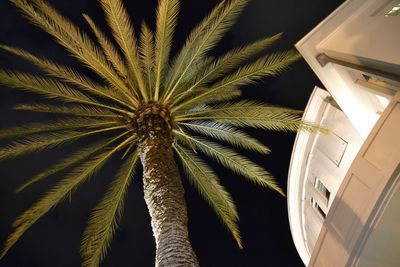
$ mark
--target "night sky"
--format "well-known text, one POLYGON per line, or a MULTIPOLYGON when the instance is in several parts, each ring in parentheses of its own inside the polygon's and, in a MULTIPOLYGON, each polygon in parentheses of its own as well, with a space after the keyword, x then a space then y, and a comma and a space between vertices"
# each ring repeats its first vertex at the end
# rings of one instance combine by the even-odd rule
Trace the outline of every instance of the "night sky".
MULTIPOLYGON (((240 216, 240 227, 245 248, 242 252, 208 205, 185 180, 186 196, 188 206, 190 239, 202 267, 230 266, 234 267, 303 266, 292 242, 287 215, 287 200, 274 192, 256 186, 214 164, 222 183, 231 193, 237 205, 240 216)), ((97 176, 79 188, 73 195, 37 222, 17 243, 0 263, 0 267, 43 267, 50 266, 69 267, 80 266, 79 246, 80 238, 91 210, 100 199, 118 166, 119 158, 115 157, 101 171, 97 176)), ((315 0, 289 0, 281 1, 253 0, 232 29, 213 52, 216 56, 233 48, 282 31, 285 35, 270 51, 291 49, 299 40, 344 1, 340 0, 319 1, 315 0)), ((22 182, 84 144, 84 140, 49 152, 30 155, 0 163, 0 242, 3 243, 10 232, 13 220, 62 177, 57 175, 18 194, 12 193, 22 182)), ((137 176, 131 186, 125 204, 125 211, 119 230, 115 236, 107 257, 101 266, 130 266, 149 267, 154 266, 155 247, 150 224, 150 219, 143 198, 141 177, 137 176)), ((0 5, 0 43, 20 47, 40 56, 45 56, 63 64, 70 65, 89 75, 92 75, 71 57, 47 34, 26 21, 7 0, 1 0, 0 5)), ((303 109, 314 86, 321 84, 306 63, 302 60, 291 66, 290 70, 277 78, 265 80, 257 86, 244 87, 244 97, 299 109, 303 109)), ((256 137, 273 150, 267 157, 243 152, 248 157, 267 168, 277 179, 282 186, 286 189, 287 173, 295 134, 274 133, 248 129, 247 132, 256 137)), ((15 104, 39 102, 41 98, 35 95, 14 90, 0 86, 0 129, 29 122, 47 121, 57 117, 51 114, 38 114, 11 110, 15 104)), ((190 30, 220 1, 214 0, 184 1, 182 5, 172 51, 178 51, 190 30)), ((85 30, 89 30, 80 13, 87 13, 106 30, 102 12, 96 0, 54 0, 50 2, 85 30)), ((127 6, 137 30, 143 18, 154 28, 156 0, 126 1, 127 6)), ((12 55, 0 50, 0 67, 36 73, 36 68, 12 55)), ((7 141, 0 141, 1 146, 7 145, 7 141)))

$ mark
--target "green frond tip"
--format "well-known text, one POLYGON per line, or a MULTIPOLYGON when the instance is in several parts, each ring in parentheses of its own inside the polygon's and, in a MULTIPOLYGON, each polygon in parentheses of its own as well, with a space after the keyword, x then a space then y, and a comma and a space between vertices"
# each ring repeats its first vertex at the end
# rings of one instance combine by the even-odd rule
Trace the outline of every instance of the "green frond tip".
POLYGON ((178 121, 185 120, 197 120, 203 117, 206 119, 208 115, 209 116, 216 114, 231 114, 231 112, 235 114, 254 114, 259 114, 259 116, 263 116, 263 114, 276 113, 283 113, 292 114, 301 117, 304 111, 281 107, 255 101, 249 100, 241 100, 243 101, 227 102, 221 104, 207 105, 198 106, 190 110, 186 110, 186 112, 180 112, 178 109, 176 118, 178 121), (180 115, 180 113, 184 113, 184 115, 180 115))
POLYGON ((111 28, 114 38, 122 50, 128 67, 128 81, 133 88, 138 87, 143 99, 148 101, 148 95, 144 85, 145 85, 142 74, 140 70, 140 65, 138 53, 137 42, 135 35, 134 29, 128 14, 121 0, 100 0, 101 5, 106 16, 108 24, 111 28))
POLYGON ((192 144, 200 151, 218 162, 227 168, 242 176, 254 183, 271 189, 283 195, 284 195, 283 191, 278 185, 272 175, 259 165, 251 161, 247 158, 228 148, 216 143, 208 141, 202 138, 194 137, 174 129, 174 135, 176 139, 184 144, 192 144))
POLYGON ((66 82, 77 86, 81 89, 91 94, 104 98, 112 100, 125 106, 130 107, 130 104, 123 99, 123 95, 114 90, 105 87, 95 82, 86 76, 81 74, 73 68, 61 65, 50 60, 45 58, 40 58, 24 50, 7 46, 1 45, 0 44, 0 48, 8 52, 16 55, 22 58, 35 65, 53 77, 61 79, 66 82))
POLYGON ((121 137, 119 137, 112 139, 106 139, 84 148, 68 156, 52 166, 34 176, 27 181, 16 189, 16 193, 18 193, 48 177, 54 174, 69 168, 85 160, 89 157, 97 153, 100 153, 102 149, 103 149, 107 146, 115 141, 121 137))
POLYGON ((47 1, 39 0, 35 0, 31 2, 24 0, 11 0, 31 21, 57 39, 57 41, 75 56, 80 61, 117 88, 128 97, 131 101, 134 101, 127 88, 107 61, 104 55, 99 49, 85 33, 81 31, 78 27, 52 7, 47 1))
POLYGON ((56 185, 52 190, 47 193, 29 209, 22 214, 14 223, 15 230, 8 238, 3 249, 0 253, 0 259, 4 257, 9 250, 19 239, 34 223, 48 212, 52 208, 64 199, 76 188, 81 184, 98 169, 104 164, 106 159, 109 158, 110 150, 99 155, 83 164, 70 173, 70 174, 56 185))
POLYGON ((0 149, 0 161, 13 158, 35 152, 40 152, 58 146, 67 142, 75 141, 80 138, 86 137, 94 134, 123 129, 126 128, 123 126, 115 126, 86 132, 72 131, 52 132, 39 134, 20 139, 7 146, 0 149))
MULTIPOLYGON (((183 94, 184 95, 189 93, 196 88, 204 85, 219 78, 233 70, 252 59, 256 55, 262 53, 265 49, 271 45, 280 38, 282 34, 277 34, 273 36, 265 38, 240 48, 235 49, 227 53, 221 57, 208 64, 206 69, 202 73, 183 94)), ((181 95, 178 99, 182 98, 181 95)))
POLYGON ((130 183, 134 175, 134 170, 140 153, 136 151, 129 156, 117 174, 115 179, 110 186, 107 192, 99 204, 94 209, 91 215, 83 236, 81 244, 81 254, 84 261, 82 266, 89 267, 97 267, 104 258, 113 236, 116 230, 118 223, 122 216, 125 196, 130 183))
POLYGON ((204 93, 185 102, 174 108, 174 110, 177 110, 195 102, 196 104, 201 103, 203 99, 207 99, 209 95, 224 94, 229 93, 234 88, 254 83, 265 77, 274 77, 286 70, 294 62, 300 58, 300 54, 294 51, 287 51, 285 52, 278 52, 257 60, 253 63, 245 65, 235 72, 229 75, 211 86, 211 88, 204 93))
POLYGON ((45 104, 19 104, 14 106, 14 110, 27 111, 45 113, 59 114, 71 116, 88 117, 111 118, 123 118, 123 115, 119 115, 108 110, 107 109, 94 107, 83 105, 66 106, 45 104))
POLYGON ((225 226, 229 229, 237 243, 238 247, 242 249, 243 247, 237 223, 239 218, 235 205, 230 195, 219 182, 218 178, 212 170, 208 166, 208 165, 193 153, 176 143, 174 147, 178 154, 189 180, 195 187, 203 198, 208 202, 225 226))
POLYGON ((94 22, 87 14, 81 14, 89 25, 96 37, 105 55, 108 60, 113 66, 118 73, 123 78, 127 77, 128 72, 125 66, 125 62, 122 59, 117 49, 100 29, 94 22))
POLYGON ((0 70, 0 83, 10 87, 28 91, 35 93, 38 93, 50 98, 64 100, 72 102, 83 103, 92 103, 93 101, 91 98, 80 92, 54 79, 44 78, 46 77, 40 77, 25 73, 21 73, 15 72, 10 71, 0 70))
POLYGON ((256 55, 261 53, 279 39, 283 35, 280 33, 273 36, 264 38, 253 43, 247 45, 243 47, 232 50, 216 60, 209 68, 209 70, 206 75, 202 78, 201 82, 207 82, 219 78, 223 75, 233 70, 247 61, 252 59, 256 55))
POLYGON ((210 15, 203 20, 192 32, 189 36, 185 45, 173 63, 172 68, 173 72, 169 81, 168 82, 166 99, 168 99, 181 84, 181 81, 187 77, 188 71, 195 65, 197 61, 202 59, 207 52, 217 45, 224 35, 234 23, 247 4, 249 0, 234 0, 232 1, 222 1, 218 6, 214 8, 210 15))
POLYGON ((164 86, 163 83, 166 70, 165 66, 169 65, 168 64, 170 51, 171 50, 173 34, 176 26, 177 17, 179 10, 179 0, 160 0, 157 12, 157 27, 155 38, 155 85, 154 100, 158 100, 160 91, 162 86, 164 86))
POLYGON ((270 153, 270 149, 261 143, 257 140, 251 137, 247 134, 231 126, 221 123, 216 122, 198 121, 200 122, 184 123, 178 123, 178 124, 186 127, 196 132, 219 140, 224 141, 234 146, 258 152, 264 154, 270 153))
POLYGON ((192 95, 187 97, 187 99, 183 99, 177 106, 173 105, 172 112, 177 115, 182 113, 186 113, 192 109, 198 106, 203 105, 212 105, 216 103, 226 102, 227 101, 234 100, 242 95, 242 90, 236 87, 230 87, 220 92, 218 91, 210 92, 210 88, 203 89, 199 88, 198 90, 192 90, 192 95))
POLYGON ((301 111, 272 106, 251 101, 241 101, 234 103, 228 103, 196 111, 179 116, 175 118, 177 122, 194 121, 199 121, 209 120, 223 123, 238 127, 247 127, 260 128, 266 130, 270 130, 286 132, 295 132, 299 130, 304 130, 315 133, 319 132, 323 133, 327 131, 324 127, 307 122, 302 121, 301 111))
POLYGON ((129 142, 131 138, 128 138, 113 149, 109 149, 91 158, 77 167, 48 192, 37 202, 32 207, 26 211, 14 222, 13 226, 15 229, 13 233, 7 239, 3 248, 0 253, 0 260, 4 257, 11 248, 28 229, 39 219, 69 195, 80 185, 92 176, 95 172, 101 168, 110 157, 129 142))
POLYGON ((141 62, 142 71, 146 80, 147 89, 151 97, 153 95, 154 79, 154 60, 155 54, 154 35, 147 25, 147 24, 143 22, 142 25, 139 42, 139 55, 141 62))
POLYGON ((5 129, 0 129, 0 139, 6 139, 19 137, 34 134, 48 132, 64 130, 69 130, 83 128, 87 128, 91 129, 109 126, 117 123, 116 121, 100 119, 92 118, 78 118, 72 118, 40 123, 34 123, 22 126, 5 129))
POLYGON ((302 120, 301 123, 300 129, 299 130, 305 131, 316 134, 317 133, 325 135, 330 134, 332 133, 331 129, 328 128, 322 125, 319 125, 312 122, 302 120))

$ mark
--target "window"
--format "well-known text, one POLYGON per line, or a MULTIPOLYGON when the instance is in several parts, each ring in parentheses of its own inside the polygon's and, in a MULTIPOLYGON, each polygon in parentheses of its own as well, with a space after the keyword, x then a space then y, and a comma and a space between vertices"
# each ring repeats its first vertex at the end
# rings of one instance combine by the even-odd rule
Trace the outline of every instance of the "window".
POLYGON ((325 186, 318 178, 319 177, 315 177, 314 186, 317 190, 318 191, 326 198, 327 202, 329 202, 330 194, 331 194, 330 192, 325 186))
POLYGON ((326 214, 321 208, 318 203, 314 200, 315 199, 311 197, 311 206, 317 211, 320 216, 324 219, 326 218, 326 214))

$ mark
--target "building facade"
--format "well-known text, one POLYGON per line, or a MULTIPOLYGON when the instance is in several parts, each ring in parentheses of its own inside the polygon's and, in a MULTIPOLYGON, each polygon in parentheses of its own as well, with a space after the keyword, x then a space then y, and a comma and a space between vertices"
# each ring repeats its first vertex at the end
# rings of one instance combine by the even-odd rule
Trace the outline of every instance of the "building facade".
POLYGON ((300 256, 306 266, 375 266, 379 267, 392 266, 400 266, 400 230, 397 226, 400 218, 400 192, 399 188, 400 168, 400 0, 348 0, 295 45, 327 89, 315 88, 304 113, 304 119, 324 125, 331 129, 331 135, 313 135, 303 132, 298 133, 293 150, 288 180, 288 202, 289 218, 293 239, 300 256))

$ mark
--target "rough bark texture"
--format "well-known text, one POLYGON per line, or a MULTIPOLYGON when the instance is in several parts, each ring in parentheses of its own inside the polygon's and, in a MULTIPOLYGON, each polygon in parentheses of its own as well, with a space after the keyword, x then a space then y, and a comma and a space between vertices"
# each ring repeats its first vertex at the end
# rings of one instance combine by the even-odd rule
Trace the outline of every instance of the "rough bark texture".
POLYGON ((150 123, 146 123, 149 129, 143 129, 146 133, 140 142, 141 155, 141 160, 144 171, 144 197, 150 213, 153 232, 155 237, 156 245, 156 267, 194 267, 199 266, 196 256, 190 244, 187 226, 187 216, 186 203, 184 197, 184 190, 178 168, 174 158, 170 133, 162 118, 153 115, 150 123))

